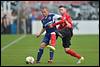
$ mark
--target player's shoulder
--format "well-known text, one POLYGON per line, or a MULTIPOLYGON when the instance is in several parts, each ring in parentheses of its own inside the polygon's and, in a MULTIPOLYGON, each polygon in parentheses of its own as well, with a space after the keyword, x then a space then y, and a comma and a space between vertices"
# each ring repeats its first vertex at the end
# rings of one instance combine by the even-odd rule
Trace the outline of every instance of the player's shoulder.
POLYGON ((61 15, 54 13, 50 13, 50 16, 51 14, 54 18, 61 17, 61 15))
POLYGON ((49 15, 53 15, 54 16, 59 14, 53 13, 49 13, 49 15))
POLYGON ((46 18, 44 17, 42 17, 41 20, 42 21, 46 18))
POLYGON ((52 13, 49 13, 48 17, 49 16, 54 16, 56 14, 52 13))

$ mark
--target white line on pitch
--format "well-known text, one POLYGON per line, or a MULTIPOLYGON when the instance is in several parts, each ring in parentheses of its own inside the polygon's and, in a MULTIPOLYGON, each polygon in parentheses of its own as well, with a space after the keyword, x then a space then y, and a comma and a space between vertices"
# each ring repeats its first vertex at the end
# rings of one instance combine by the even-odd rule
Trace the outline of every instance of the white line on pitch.
POLYGON ((1 49, 1 53, 3 51, 10 46, 16 43, 25 37, 25 35, 22 36, 11 42, 2 48, 1 49))

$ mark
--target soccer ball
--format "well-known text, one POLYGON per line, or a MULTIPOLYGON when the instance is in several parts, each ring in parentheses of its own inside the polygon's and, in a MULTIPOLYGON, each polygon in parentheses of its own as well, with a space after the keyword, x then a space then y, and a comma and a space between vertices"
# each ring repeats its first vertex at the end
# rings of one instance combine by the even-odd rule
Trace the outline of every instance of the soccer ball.
POLYGON ((34 58, 32 56, 28 56, 27 58, 26 56, 26 64, 33 64, 34 62, 34 58))

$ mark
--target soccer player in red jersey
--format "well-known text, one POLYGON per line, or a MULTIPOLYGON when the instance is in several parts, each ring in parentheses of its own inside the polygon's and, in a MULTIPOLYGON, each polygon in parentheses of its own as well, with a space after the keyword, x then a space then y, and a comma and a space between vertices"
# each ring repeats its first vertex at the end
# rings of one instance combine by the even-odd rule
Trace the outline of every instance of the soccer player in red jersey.
POLYGON ((83 57, 79 54, 74 51, 75 50, 70 49, 71 41, 71 39, 73 35, 73 25, 71 17, 68 13, 65 7, 66 6, 61 5, 60 7, 59 5, 59 11, 62 16, 60 21, 50 25, 49 27, 51 28, 57 26, 55 25, 59 25, 58 29, 60 33, 61 33, 63 37, 62 38, 63 46, 66 53, 77 58, 78 60, 77 64, 81 63, 82 60, 84 60, 84 57, 83 57))

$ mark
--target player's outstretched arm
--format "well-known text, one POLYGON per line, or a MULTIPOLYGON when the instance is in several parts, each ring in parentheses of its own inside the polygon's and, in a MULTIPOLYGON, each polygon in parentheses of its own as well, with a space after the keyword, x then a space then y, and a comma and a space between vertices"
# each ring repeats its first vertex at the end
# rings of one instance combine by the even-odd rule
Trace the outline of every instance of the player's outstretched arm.
POLYGON ((60 22, 56 22, 50 25, 49 28, 55 27, 55 26, 63 23, 65 21, 63 20, 58 21, 60 22))
POLYGON ((40 32, 40 33, 35 34, 36 37, 38 38, 45 30, 45 28, 42 28, 40 32))

